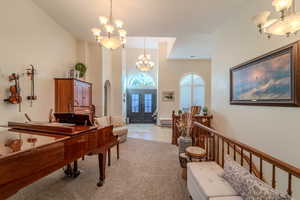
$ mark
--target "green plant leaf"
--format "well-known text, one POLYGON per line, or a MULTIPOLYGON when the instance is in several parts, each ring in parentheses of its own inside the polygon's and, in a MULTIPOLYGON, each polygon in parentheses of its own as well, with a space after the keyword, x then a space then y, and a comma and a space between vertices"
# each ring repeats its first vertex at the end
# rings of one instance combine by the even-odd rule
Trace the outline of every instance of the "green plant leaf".
POLYGON ((79 70, 80 76, 79 74, 80 78, 84 77, 85 74, 87 70, 87 67, 82 63, 77 63, 75 66, 75 68, 78 72, 79 70))

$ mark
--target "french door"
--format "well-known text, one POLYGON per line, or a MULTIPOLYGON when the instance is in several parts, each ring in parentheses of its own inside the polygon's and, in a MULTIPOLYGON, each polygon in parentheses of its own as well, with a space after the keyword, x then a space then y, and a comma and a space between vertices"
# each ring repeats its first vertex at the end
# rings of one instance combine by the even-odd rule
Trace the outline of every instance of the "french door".
POLYGON ((131 90, 127 90, 127 117, 129 118, 129 122, 132 123, 154 123, 153 114, 156 110, 156 100, 157 90, 155 89, 129 89, 131 90))

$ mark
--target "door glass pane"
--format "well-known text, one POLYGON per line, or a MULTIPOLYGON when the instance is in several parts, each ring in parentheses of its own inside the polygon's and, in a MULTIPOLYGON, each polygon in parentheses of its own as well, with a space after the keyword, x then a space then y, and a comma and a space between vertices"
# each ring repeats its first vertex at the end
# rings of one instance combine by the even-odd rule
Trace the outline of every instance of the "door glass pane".
POLYGON ((139 111, 139 94, 132 94, 131 97, 131 112, 134 113, 138 113, 139 111))
POLYGON ((147 113, 152 113, 152 94, 145 94, 144 97, 144 112, 147 113))

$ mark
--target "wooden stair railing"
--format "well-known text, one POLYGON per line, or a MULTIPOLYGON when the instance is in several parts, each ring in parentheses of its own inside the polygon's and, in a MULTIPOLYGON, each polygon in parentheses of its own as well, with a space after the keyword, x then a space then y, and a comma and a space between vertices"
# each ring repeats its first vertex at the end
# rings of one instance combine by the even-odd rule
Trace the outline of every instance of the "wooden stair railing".
MULTIPOLYGON (((174 110, 172 113, 172 139, 171 143, 175 145, 179 145, 177 144, 177 140, 180 135, 180 134, 176 125, 179 119, 180 121, 180 116, 174 113, 176 112, 174 110)), ((204 116, 200 115, 197 115, 193 116, 193 121, 195 121, 203 124, 209 127, 210 127, 211 119, 214 117, 211 115, 204 116)))
POLYGON ((287 193, 292 196, 292 178, 294 177, 300 179, 300 169, 263 152, 256 149, 248 145, 226 136, 221 133, 198 122, 193 122, 194 126, 210 133, 208 137, 209 142, 205 142, 210 145, 205 149, 208 150, 208 160, 213 160, 217 162, 220 166, 224 167, 224 162, 225 152, 230 155, 230 149, 234 150, 233 151, 234 160, 237 160, 237 156, 238 150, 240 153, 240 162, 243 167, 244 163, 244 160, 248 160, 249 164, 249 171, 259 178, 264 181, 263 178, 263 163, 266 162, 272 165, 272 178, 271 182, 273 188, 276 188, 276 169, 278 168, 287 173, 288 174, 287 187, 287 193), (254 155, 259 161, 259 170, 253 167, 254 165, 254 155), (225 143, 227 148, 225 150, 225 143), (248 157, 248 159, 245 158, 248 157))
MULTIPOLYGON (((251 166, 253 174, 257 177, 258 177, 262 180, 264 181, 264 178, 259 176, 261 175, 260 172, 254 163, 252 163, 252 166, 251 166)), ((231 148, 232 149, 236 148, 234 151, 236 151, 236 153, 238 153, 241 158, 242 152, 240 149, 237 148, 233 146, 235 145, 230 144, 229 145, 231 148)), ((243 161, 244 159, 250 168, 250 158, 246 155, 243 154, 243 161)), ((242 166, 242 162, 241 160, 241 164, 242 166)), ((224 165, 222 162, 223 166, 224 168, 224 165)), ((236 160, 235 158, 234 160, 236 160)))
MULTIPOLYGON (((209 150, 210 146, 212 147, 213 145, 213 135, 206 131, 199 131, 199 128, 195 127, 194 126, 194 130, 192 132, 193 146, 199 146, 205 149, 208 154, 207 158, 206 160, 210 161, 214 160, 212 153, 213 150, 209 150)), ((235 146, 229 143, 227 143, 228 147, 229 147, 232 149, 236 148, 234 152, 234 160, 236 160, 237 154, 241 157, 242 152, 239 148, 233 147, 235 146)), ((254 163, 252 163, 252 170, 255 175, 255 176, 260 177, 260 173, 258 169, 254 163)), ((245 160, 249 167, 250 165, 250 160, 249 156, 243 154, 243 161, 240 163, 243 164, 245 160)), ((222 166, 223 168, 224 164, 222 161, 222 166)), ((224 148, 223 145, 222 143, 222 148, 224 148)), ((263 180, 263 177, 260 178, 263 180)), ((226 151, 229 152, 229 151, 230 150, 226 151)))

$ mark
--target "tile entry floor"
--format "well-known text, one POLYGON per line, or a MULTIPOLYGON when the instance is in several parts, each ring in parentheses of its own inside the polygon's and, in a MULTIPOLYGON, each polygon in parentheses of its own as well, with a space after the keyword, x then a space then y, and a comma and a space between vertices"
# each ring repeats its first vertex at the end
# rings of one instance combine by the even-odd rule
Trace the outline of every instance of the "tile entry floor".
POLYGON ((127 124, 128 130, 128 137, 132 138, 148 140, 162 142, 171 143, 172 133, 172 129, 170 128, 164 127, 160 127, 154 124, 129 124, 128 126, 127 124))

